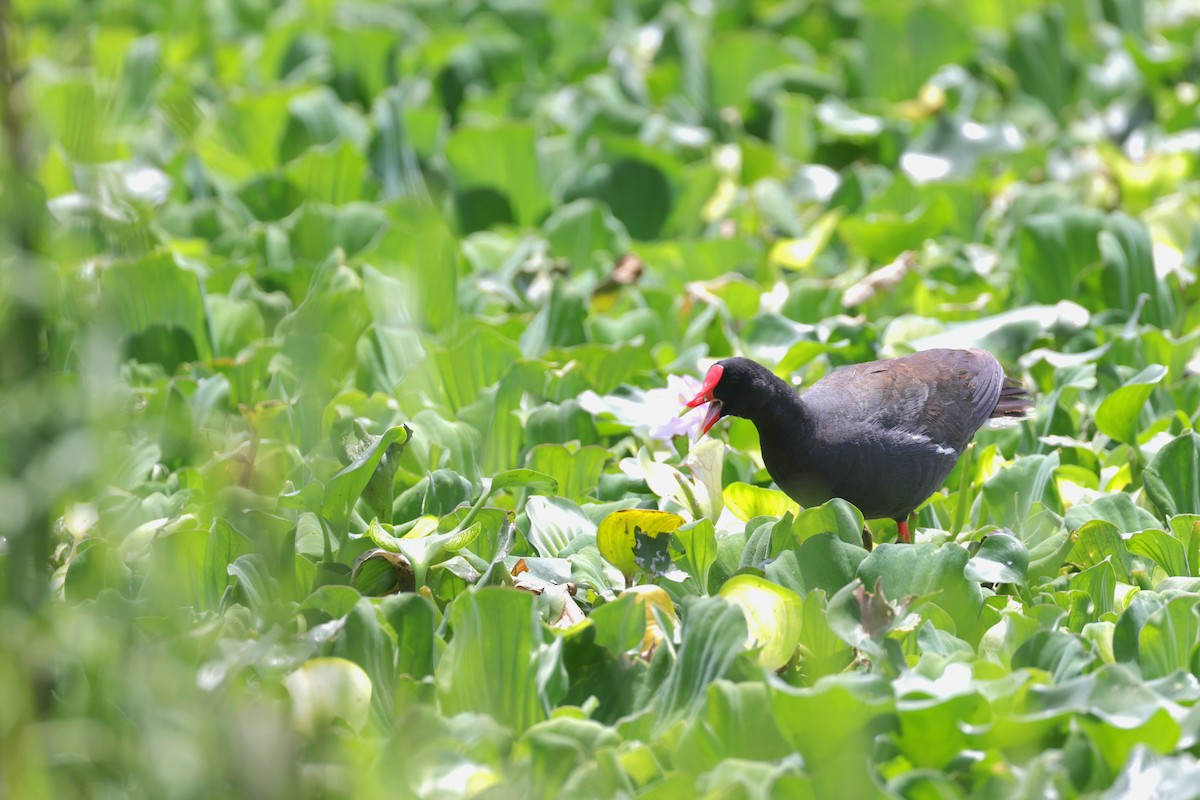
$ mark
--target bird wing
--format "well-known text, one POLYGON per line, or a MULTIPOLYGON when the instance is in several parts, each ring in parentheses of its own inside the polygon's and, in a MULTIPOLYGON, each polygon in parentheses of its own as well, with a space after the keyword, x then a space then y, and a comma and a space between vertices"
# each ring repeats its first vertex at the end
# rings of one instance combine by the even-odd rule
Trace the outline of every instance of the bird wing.
POLYGON ((1004 380, 1003 370, 992 354, 979 350, 937 349, 919 352, 902 358, 858 364, 840 368, 816 383, 802 396, 807 405, 821 408, 821 417, 832 421, 845 420, 839 428, 861 435, 864 427, 878 431, 880 435, 900 440, 907 436, 917 443, 960 451, 996 408, 1004 380))

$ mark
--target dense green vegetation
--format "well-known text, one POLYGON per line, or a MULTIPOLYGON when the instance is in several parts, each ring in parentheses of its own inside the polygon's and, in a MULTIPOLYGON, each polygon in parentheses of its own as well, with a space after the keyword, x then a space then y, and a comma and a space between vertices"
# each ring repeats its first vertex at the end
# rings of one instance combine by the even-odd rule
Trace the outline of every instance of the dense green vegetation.
POLYGON ((0 279, 0 798, 593 797, 597 798, 1122 797, 1137 784, 1171 798, 1200 797, 1200 332, 1200 88, 1200 17, 1186 0, 701 0, 113 1, 24 0, 7 6, 0 279), (862 515, 843 501, 801 510, 770 485, 752 425, 733 419, 696 442, 697 415, 675 416, 710 358, 747 354, 802 386, 840 365, 942 345, 988 347, 1037 394, 1032 420, 982 432, 941 491, 917 512, 915 545, 894 545, 895 523, 871 521, 877 548, 861 548, 862 515))

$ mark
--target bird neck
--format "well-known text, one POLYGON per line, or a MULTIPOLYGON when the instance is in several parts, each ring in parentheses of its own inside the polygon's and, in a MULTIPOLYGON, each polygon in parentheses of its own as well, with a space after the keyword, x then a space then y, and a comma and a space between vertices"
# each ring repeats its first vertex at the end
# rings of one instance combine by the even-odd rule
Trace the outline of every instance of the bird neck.
POLYGON ((797 437, 807 436, 811 432, 812 424, 810 411, 794 387, 770 373, 768 378, 758 394, 760 401, 746 411, 744 416, 754 423, 762 440, 793 440, 797 437))

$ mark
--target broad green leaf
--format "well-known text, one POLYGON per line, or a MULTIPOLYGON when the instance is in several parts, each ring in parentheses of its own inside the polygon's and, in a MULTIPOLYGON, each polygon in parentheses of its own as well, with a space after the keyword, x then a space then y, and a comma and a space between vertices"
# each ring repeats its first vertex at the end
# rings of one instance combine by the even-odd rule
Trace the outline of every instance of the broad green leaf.
POLYGON ((1090 567, 1107 560, 1112 563, 1117 580, 1128 583, 1132 581, 1133 564, 1127 544, 1121 533, 1113 524, 1103 520, 1093 520, 1083 524, 1075 534, 1075 543, 1070 552, 1067 560, 1085 567, 1090 567))
POLYGON ((437 695, 444 713, 451 715, 466 712, 485 714, 514 731, 522 732, 547 717, 549 698, 541 693, 538 656, 544 649, 540 627, 533 609, 533 595, 508 588, 484 587, 477 591, 460 594, 448 611, 454 635, 439 662, 437 672, 437 695))
MULTIPOLYGON (((650 651, 658 642, 658 636, 647 637, 651 624, 657 625, 652 613, 648 614, 648 602, 643 595, 631 592, 622 594, 618 599, 600 605, 592 611, 588 618, 596 630, 596 643, 608 649, 615 657, 638 648, 642 651, 650 651)), ((674 619, 674 606, 663 591, 662 598, 666 604, 666 610, 674 619)))
POLYGON ((336 720, 344 720, 354 731, 361 731, 367 721, 372 697, 372 685, 370 677, 359 665, 342 658, 317 658, 308 661, 282 680, 291 699, 293 720, 300 731, 312 737, 336 720))
POLYGON ((718 552, 718 544, 715 530, 711 521, 707 519, 702 519, 683 526, 673 533, 673 537, 683 552, 683 562, 687 574, 695 580, 702 595, 708 592, 708 580, 710 571, 717 558, 718 552))
POLYGON ((693 599, 683 606, 682 638, 669 673, 657 693, 655 729, 661 732, 680 719, 696 712, 702 703, 710 683, 724 675, 744 647, 748 632, 742 610, 719 597, 693 599))
POLYGON ((1016 529, 1024 522, 1033 503, 1040 503, 1051 510, 1060 511, 1061 505, 1053 475, 1060 464, 1058 452, 1047 455, 1036 455, 1020 457, 1012 465, 1001 470, 984 483, 982 491, 984 503, 992 520, 1002 527, 1016 529))
POLYGON ((744 615, 749 636, 747 648, 760 648, 757 658, 759 664, 770 671, 780 669, 791 659, 800 638, 802 601, 800 596, 791 590, 752 575, 737 575, 720 587, 719 596, 740 607, 744 615))
POLYGON ((873 3, 863 18, 864 27, 859 41, 866 62, 859 77, 866 93, 895 102, 914 99, 923 85, 942 65, 970 61, 974 43, 960 7, 916 0, 906 0, 898 3, 873 3))
POLYGON ((1024 583, 1029 562, 1029 554, 1024 544, 1010 534, 994 533, 987 536, 974 556, 969 560, 964 572, 968 578, 983 583, 1024 583))
MULTIPOLYGON (((978 692, 964 687, 944 687, 935 682, 931 688, 913 692, 910 696, 897 698, 896 705, 898 732, 892 737, 898 749, 917 766, 935 770, 944 770, 969 742, 965 729, 968 725, 977 724, 988 718, 987 700, 978 692)), ((952 666, 946 671, 961 674, 968 671, 960 666, 952 666)), ((945 683, 950 684, 949 676, 944 676, 945 683)))
POLYGON ((370 694, 372 722, 383 730, 390 730, 394 721, 394 688, 396 684, 395 658, 393 641, 382 628, 373 600, 363 597, 345 618, 342 628, 332 650, 332 655, 344 658, 362 668, 371 680, 372 690, 370 694))
POLYGON ((1197 612, 1198 598, 1184 595, 1170 600, 1166 605, 1149 615, 1138 636, 1138 662, 1145 678, 1150 679, 1167 676, 1179 669, 1187 673, 1192 670, 1193 658, 1200 636, 1200 616, 1197 612))
POLYGON ((764 568, 768 579, 804 595, 814 590, 821 590, 831 596, 855 578, 861 562, 869 555, 862 546, 848 544, 831 532, 808 537, 798 548, 784 551, 764 568))
POLYGON ((1200 434, 1189 430, 1173 440, 1156 453, 1144 473, 1143 478, 1147 494, 1161 513, 1168 517, 1180 514, 1191 514, 1200 513, 1200 434))
POLYGON ((1150 558, 1163 569, 1168 577, 1193 577, 1193 572, 1189 565, 1183 543, 1164 531, 1151 529, 1132 534, 1128 544, 1130 553, 1150 558))
POLYGON ((1096 425, 1105 434, 1125 444, 1136 446, 1140 416, 1153 389, 1167 374, 1166 368, 1160 365, 1151 365, 1130 379, 1123 385, 1105 397, 1096 412, 1096 425))
POLYGON ((682 768, 695 774, 701 774, 717 766, 728 767, 731 759, 745 759, 753 761, 767 761, 785 757, 791 750, 775 726, 769 693, 765 684, 745 682, 737 683, 719 679, 709 685, 703 709, 690 721, 680 738, 675 756, 681 763, 682 768))
POLYGON ((212 347, 201 281, 197 273, 181 265, 168 253, 154 253, 134 261, 119 261, 105 267, 100 277, 101 298, 112 314, 111 322, 127 339, 125 346, 141 362, 158 362, 171 372, 178 364, 212 356, 212 347))
POLYGON ((457 127, 446 142, 446 157, 460 192, 459 206, 464 228, 469 231, 485 228, 497 222, 508 222, 526 226, 536 224, 547 210, 548 198, 543 186, 536 147, 536 132, 532 124, 521 122, 505 122, 486 126, 469 124, 457 127), (479 217, 473 209, 488 193, 497 198, 494 211, 479 217))
POLYGON ((529 541, 542 557, 558 557, 560 552, 579 534, 596 534, 597 527, 580 509, 578 505, 568 498, 535 496, 530 498, 525 507, 529 520, 530 528, 528 536, 529 541))
POLYGON ((874 586, 877 580, 882 580, 882 587, 888 597, 897 601, 907 597, 932 595, 934 603, 947 613, 956 628, 950 632, 973 645, 977 644, 985 628, 983 597, 979 585, 965 576, 964 571, 969 559, 965 549, 954 544, 934 545, 915 544, 911 545, 882 544, 876 547, 859 566, 858 577, 867 586, 874 586))
POLYGON ((771 516, 782 517, 784 513, 790 510, 794 514, 799 512, 799 506, 780 490, 768 489, 741 482, 733 482, 723 489, 723 501, 733 514, 744 521, 760 516, 771 516))
POLYGON ((1159 522, 1153 514, 1134 504, 1132 497, 1124 492, 1102 495, 1090 503, 1073 505, 1066 513, 1064 521, 1068 529, 1074 530, 1081 529, 1086 522, 1093 520, 1102 520, 1115 526, 1120 533, 1131 533, 1156 526, 1159 522))
POLYGON ((797 689, 776 683, 771 685, 771 697, 776 723, 784 737, 803 758, 817 797, 876 797, 879 791, 873 779, 871 753, 875 737, 896 728, 894 694, 888 682, 878 677, 859 674, 846 674, 823 678, 811 688, 797 689))
POLYGON ((490 488, 494 491, 508 490, 515 487, 526 488, 536 491, 552 494, 557 493, 559 482, 552 476, 529 469, 514 469, 496 474, 492 479, 490 488))
POLYGON ((864 526, 862 514, 850 503, 839 498, 835 498, 821 505, 805 509, 798 513, 792 526, 792 534, 798 544, 803 545, 809 538, 825 533, 832 533, 845 543, 857 546, 863 543, 862 533, 864 526))
POLYGON ((322 514, 337 528, 344 527, 355 504, 366 488, 384 456, 393 445, 403 447, 410 439, 412 431, 406 424, 389 428, 376 438, 348 465, 331 478, 325 488, 325 496, 322 507, 322 514))
POLYGON ((556 481, 558 493, 577 502, 583 501, 598 483, 601 474, 612 455, 606 448, 593 445, 582 447, 570 447, 559 444, 543 444, 533 448, 530 452, 527 460, 530 470, 540 472, 556 481))

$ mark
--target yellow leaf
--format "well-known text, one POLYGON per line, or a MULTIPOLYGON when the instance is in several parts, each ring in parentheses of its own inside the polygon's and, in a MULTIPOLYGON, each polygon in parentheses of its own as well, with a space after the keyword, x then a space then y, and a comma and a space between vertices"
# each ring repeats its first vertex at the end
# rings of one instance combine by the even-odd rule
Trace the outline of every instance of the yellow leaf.
POLYGON ((613 512, 602 521, 597 532, 597 545, 602 557, 622 571, 627 579, 638 570, 635 558, 636 531, 651 537, 672 533, 684 523, 684 518, 675 514, 656 510, 638 509, 624 509, 613 512))
POLYGON ((724 503, 740 520, 747 521, 757 516, 771 516, 782 517, 788 510, 798 514, 799 506, 781 491, 759 487, 736 481, 725 488, 723 494, 724 503))

